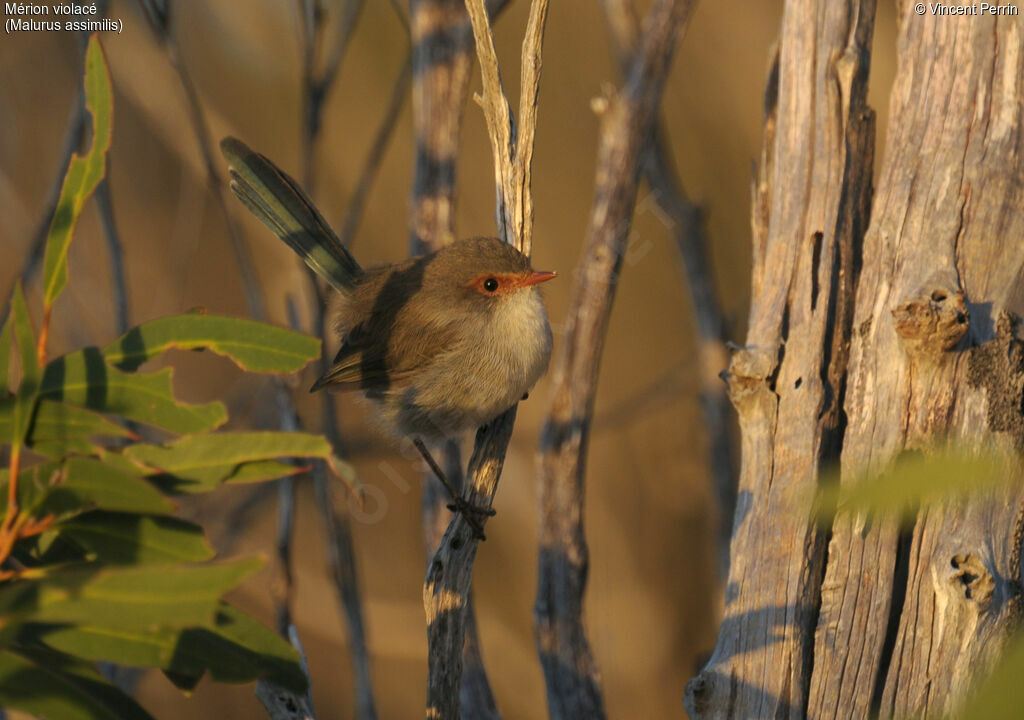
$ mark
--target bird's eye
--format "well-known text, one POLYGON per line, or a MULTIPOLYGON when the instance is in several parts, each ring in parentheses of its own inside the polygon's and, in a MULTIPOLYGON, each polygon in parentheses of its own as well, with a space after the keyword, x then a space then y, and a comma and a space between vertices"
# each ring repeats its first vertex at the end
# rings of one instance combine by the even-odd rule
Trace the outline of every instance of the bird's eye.
POLYGON ((493 293, 498 289, 499 285, 498 281, 492 277, 488 277, 483 284, 484 289, 489 292, 493 293))

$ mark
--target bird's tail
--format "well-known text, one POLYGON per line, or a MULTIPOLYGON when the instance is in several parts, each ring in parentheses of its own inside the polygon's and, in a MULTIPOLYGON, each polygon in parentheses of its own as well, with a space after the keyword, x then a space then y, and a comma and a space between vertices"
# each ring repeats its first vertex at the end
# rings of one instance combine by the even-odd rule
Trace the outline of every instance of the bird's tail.
POLYGON ((356 260, 344 247, 310 200, 294 180, 263 155, 253 151, 237 138, 227 137, 221 141, 221 150, 230 165, 231 190, 261 221, 292 248, 315 272, 340 291, 348 292, 363 271, 356 260))

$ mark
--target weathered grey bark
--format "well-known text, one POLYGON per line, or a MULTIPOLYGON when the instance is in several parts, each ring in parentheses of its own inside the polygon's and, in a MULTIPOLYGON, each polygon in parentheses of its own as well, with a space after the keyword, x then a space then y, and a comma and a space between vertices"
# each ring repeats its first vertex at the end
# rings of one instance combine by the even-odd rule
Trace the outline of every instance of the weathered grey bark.
POLYGON ((874 2, 787 1, 776 64, 770 82, 762 166, 755 191, 753 297, 747 346, 734 354, 728 377, 743 436, 743 460, 724 621, 713 657, 687 688, 686 705, 692 717, 860 718, 954 712, 972 680, 990 666, 1019 615, 1024 489, 1009 489, 921 510, 905 534, 893 518, 839 516, 831 528, 819 529, 808 518, 807 499, 817 487, 819 465, 841 454, 842 483, 887 467, 901 452, 930 452, 952 440, 971 448, 1001 451, 1011 467, 1024 443, 1024 350, 1013 334, 1014 316, 1024 311, 1024 118, 1021 114, 1024 22, 1020 17, 953 18, 915 13, 913 3, 901 3, 899 70, 892 92, 889 137, 876 197, 870 198, 873 117, 864 100, 874 2))
MULTIPOLYGON (((473 530, 461 513, 453 516, 428 567, 423 590, 423 599, 427 617, 429 670, 426 717, 436 720, 453 720, 460 717, 460 700, 461 684, 470 677, 463 677, 466 657, 465 648, 473 566, 478 542, 473 530)), ((477 432, 473 454, 469 460, 463 497, 471 504, 484 508, 491 508, 518 408, 514 407, 477 432)))
MULTIPOLYGON (((416 141, 415 173, 412 198, 410 254, 419 254, 439 249, 455 239, 456 161, 473 60, 473 36, 464 0, 413 0, 410 4, 413 76, 413 122, 416 141)), ((486 673, 470 594, 465 609, 461 683, 455 685, 461 716, 467 720, 483 720, 501 718, 486 673)), ((424 475, 422 514, 425 548, 428 567, 441 542, 452 516, 445 506, 451 499, 434 474, 428 471, 424 475)), ((463 487, 464 479, 458 442, 451 440, 440 446, 442 467, 455 488, 463 487)), ((508 0, 492 0, 487 9, 492 18, 506 6, 508 0)))
MULTIPOLYGON (((1024 86, 1024 17, 983 17, 953 23, 949 17, 917 16, 907 3, 899 32, 899 70, 892 94, 891 128, 871 225, 864 243, 864 268, 859 285, 850 360, 849 424, 842 455, 844 477, 861 467, 878 469, 902 451, 926 451, 946 437, 972 448, 1021 448, 1024 444, 1021 407, 1024 367, 1009 315, 1024 313, 1021 270, 1024 265, 1024 86)), ((839 715, 854 718, 868 697, 882 716, 949 712, 962 699, 970 679, 990 666, 1020 610, 1020 549, 1024 494, 1019 485, 992 497, 930 509, 918 516, 905 545, 893 523, 866 524, 848 517, 833 529, 815 649, 815 666, 809 712, 822 716, 838 703, 839 715)))
POLYGON ((583 527, 585 460, 601 355, 635 203, 638 178, 645 150, 650 144, 665 81, 678 37, 696 4, 691 0, 658 0, 648 13, 622 90, 605 99, 597 161, 595 198, 580 271, 572 292, 565 340, 552 368, 554 383, 552 404, 541 435, 538 467, 540 543, 535 611, 537 644, 546 683, 549 714, 554 720, 595 719, 606 717, 596 664, 583 626, 582 605, 588 569, 588 552, 583 527))
MULTIPOLYGON (((715 289, 708 254, 708 239, 704 230, 701 208, 689 200, 674 164, 663 121, 659 119, 643 161, 643 176, 653 194, 664 221, 674 234, 688 288, 696 328, 700 379, 700 398, 707 441, 709 474, 718 502, 719 517, 717 534, 720 571, 723 579, 728 571, 729 545, 736 500, 736 447, 730 425, 730 411, 728 395, 719 375, 727 361, 726 323, 719 296, 715 289)), ((627 74, 639 42, 640 30, 635 8, 631 0, 601 0, 623 75, 627 74)))
MULTIPOLYGON (((488 16, 498 3, 485 4, 483 0, 465 0, 482 74, 483 106, 495 162, 497 193, 497 219, 499 237, 528 255, 532 233, 532 210, 530 170, 547 0, 532 0, 524 41, 520 111, 523 128, 517 144, 507 138, 513 126, 500 78, 488 16)), ((463 678, 463 664, 476 662, 466 640, 475 628, 472 620, 470 595, 472 572, 478 538, 460 512, 454 516, 428 566, 423 592, 428 638, 428 680, 426 717, 447 720, 460 717, 460 684, 476 681, 473 665, 463 678)), ((463 498, 475 507, 491 508, 518 408, 514 406, 477 431, 467 470, 463 498)), ((462 702, 474 700, 472 694, 461 692, 462 702)))
POLYGON ((316 720, 312 698, 312 685, 306 656, 302 647, 298 633, 294 625, 289 625, 285 633, 293 646, 299 652, 300 666, 309 684, 305 695, 299 695, 292 691, 267 680, 261 680, 257 682, 256 691, 257 698, 261 701, 271 720, 316 720))

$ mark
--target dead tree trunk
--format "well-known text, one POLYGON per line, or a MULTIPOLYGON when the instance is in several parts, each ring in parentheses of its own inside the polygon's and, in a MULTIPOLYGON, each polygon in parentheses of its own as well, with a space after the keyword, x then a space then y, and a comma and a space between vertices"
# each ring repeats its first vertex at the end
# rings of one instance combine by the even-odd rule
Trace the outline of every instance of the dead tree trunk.
POLYGON ((858 472, 883 470, 903 451, 929 452, 951 440, 1014 458, 1024 445, 1024 350, 1014 335, 1015 317, 1024 313, 1024 17, 950 17, 916 13, 914 3, 900 2, 899 71, 892 91, 889 139, 877 190, 872 198, 873 113, 865 103, 874 1, 789 0, 786 4, 777 57, 769 81, 764 147, 753 207, 754 257, 752 304, 747 345, 733 355, 727 378, 742 430, 743 457, 723 625, 713 657, 687 688, 686 705, 693 718, 857 718, 949 713, 957 708, 971 680, 991 666, 1019 612, 1024 491, 1019 486, 920 511, 908 527, 886 518, 840 515, 831 527, 819 528, 809 519, 806 499, 818 485, 821 463, 840 458, 843 483, 855 482, 858 472))

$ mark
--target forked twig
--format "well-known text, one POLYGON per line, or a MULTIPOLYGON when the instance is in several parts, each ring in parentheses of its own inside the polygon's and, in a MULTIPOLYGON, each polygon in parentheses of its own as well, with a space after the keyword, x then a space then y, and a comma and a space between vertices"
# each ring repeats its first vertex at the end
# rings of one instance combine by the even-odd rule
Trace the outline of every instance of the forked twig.
MULTIPOLYGON (((410 255, 438 250, 455 238, 456 165, 464 108, 468 97, 473 58, 472 30, 464 3, 447 0, 416 0, 411 3, 413 57, 413 123, 417 147, 410 227, 410 255)), ((464 665, 459 695, 462 715, 469 720, 500 719, 484 665, 471 601, 466 607, 464 640, 461 651, 464 665)), ((423 480, 422 519, 427 565, 431 562, 450 520, 447 504, 450 494, 435 475, 426 473, 423 480)), ((465 483, 458 441, 448 440, 440 449, 445 475, 450 485, 461 493, 465 483)), ((492 0, 486 5, 492 21, 507 4, 507 0, 492 0)))
MULTIPOLYGON (((424 604, 428 626, 428 674, 427 717, 446 719, 459 717, 459 700, 473 564, 477 543, 469 524, 460 513, 452 519, 429 566, 424 586, 424 604)), ((466 0, 481 67, 484 94, 482 99, 494 156, 497 191, 496 220, 500 237, 528 254, 531 248, 532 218, 529 181, 530 150, 516 149, 512 113, 502 89, 489 21, 483 0, 466 0), (519 151, 527 153, 518 172, 514 164, 519 151)), ((472 507, 491 508, 518 408, 514 406, 477 432, 467 471, 464 498, 472 507)), ((541 45, 547 8, 547 0, 533 0, 523 53, 531 61, 523 63, 522 103, 536 103, 540 71, 541 45)), ((536 118, 535 108, 531 108, 524 116, 530 126, 522 131, 532 147, 536 118)))

